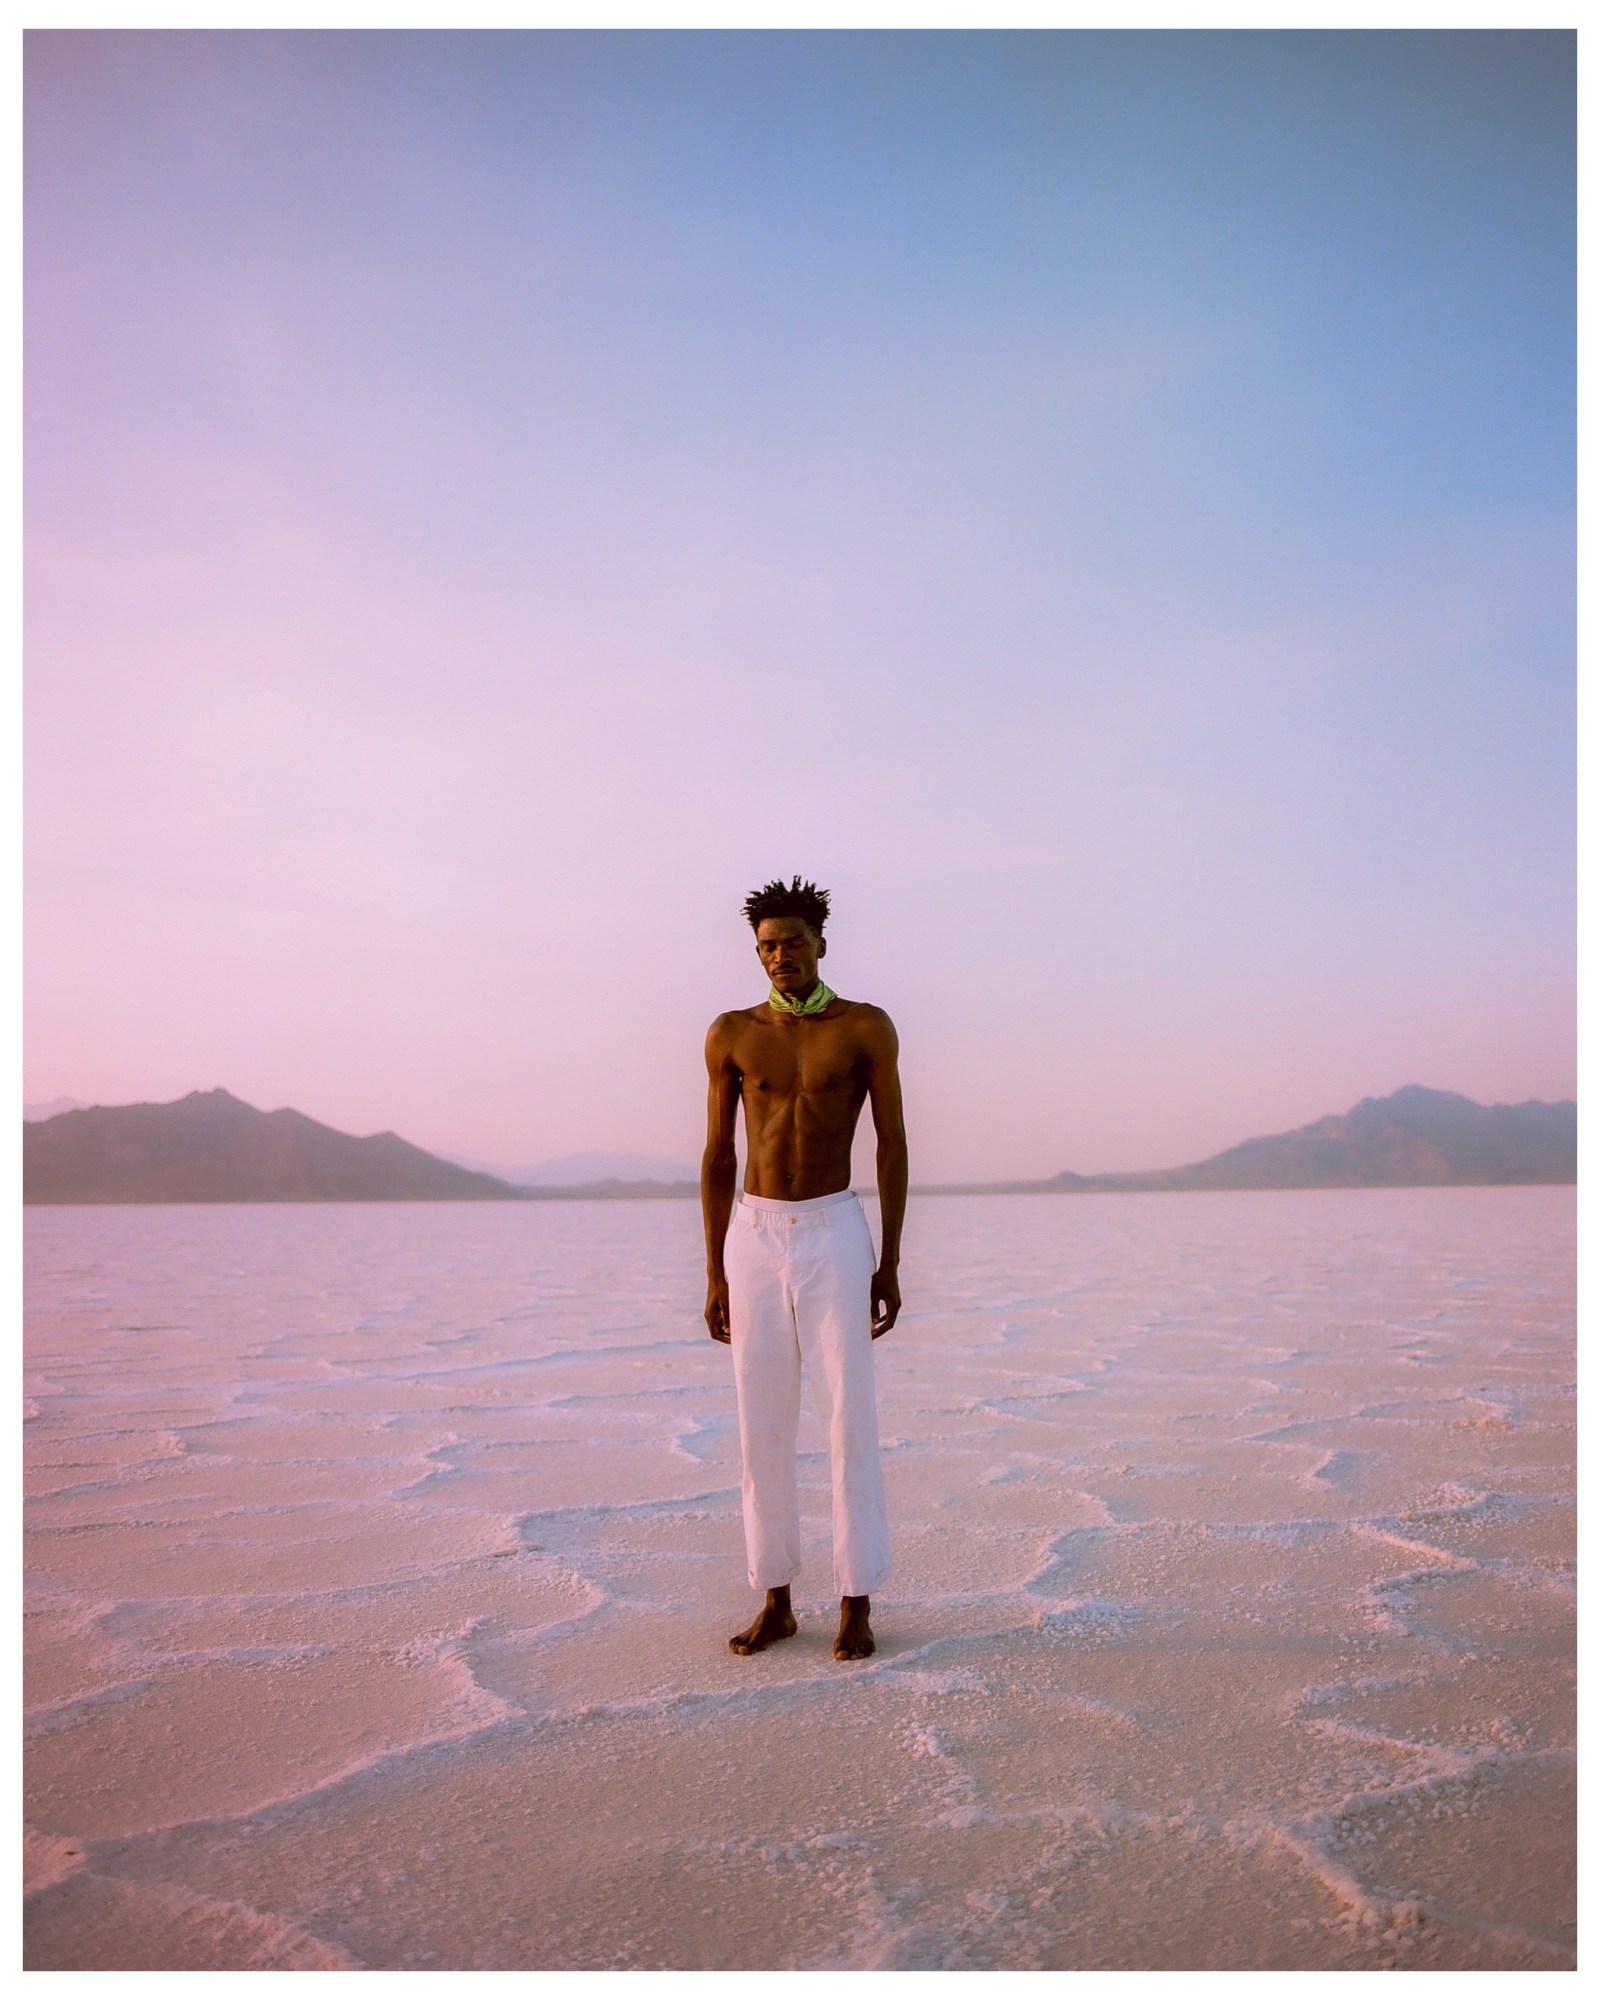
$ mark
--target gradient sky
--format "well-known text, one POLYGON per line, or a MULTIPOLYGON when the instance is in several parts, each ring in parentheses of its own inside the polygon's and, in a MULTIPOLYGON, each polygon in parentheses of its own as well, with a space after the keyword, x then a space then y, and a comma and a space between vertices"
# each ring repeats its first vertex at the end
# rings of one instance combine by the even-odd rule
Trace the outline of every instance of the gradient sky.
POLYGON ((706 1022, 765 992, 738 905, 756 882, 801 870, 835 893, 829 983, 887 1006, 900 1025, 915 1178, 1171 1165, 1417 1080, 1491 1100, 1574 1094, 1573 39, 1568 33, 322 34, 34 33, 27 52, 27 1094, 123 1103, 222 1084, 253 1102, 507 1164, 598 1146, 693 1159, 702 1140, 706 1022))

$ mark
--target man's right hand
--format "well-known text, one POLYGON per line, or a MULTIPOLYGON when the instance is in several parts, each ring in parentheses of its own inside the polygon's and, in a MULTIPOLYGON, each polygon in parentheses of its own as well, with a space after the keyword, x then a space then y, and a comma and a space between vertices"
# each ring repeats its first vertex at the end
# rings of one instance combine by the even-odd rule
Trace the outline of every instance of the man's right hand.
POLYGON ((705 1318, 711 1338, 727 1344, 731 1342, 729 1315, 729 1290, 726 1276, 708 1278, 705 1318))

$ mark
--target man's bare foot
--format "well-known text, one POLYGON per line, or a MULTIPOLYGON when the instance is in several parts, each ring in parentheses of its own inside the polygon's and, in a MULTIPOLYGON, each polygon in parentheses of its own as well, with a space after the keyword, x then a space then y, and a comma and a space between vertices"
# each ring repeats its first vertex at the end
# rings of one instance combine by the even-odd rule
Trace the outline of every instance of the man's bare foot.
POLYGON ((868 1657, 875 1652, 875 1643, 870 1624, 870 1600, 868 1596, 842 1597, 839 1633, 833 1647, 833 1656, 839 1660, 854 1660, 868 1657))
POLYGON ((789 1585, 767 1591, 765 1605, 748 1628, 728 1639, 729 1649, 737 1655, 745 1656, 765 1650, 774 1643, 795 1635, 798 1628, 791 1607, 789 1585))

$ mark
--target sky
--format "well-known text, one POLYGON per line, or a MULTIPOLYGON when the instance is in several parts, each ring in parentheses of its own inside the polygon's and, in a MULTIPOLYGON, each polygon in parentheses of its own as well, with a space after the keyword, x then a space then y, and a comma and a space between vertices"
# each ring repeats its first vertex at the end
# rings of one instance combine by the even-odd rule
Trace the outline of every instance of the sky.
POLYGON ((1574 1095, 1574 40, 1568 33, 1063 33, 31 33, 26 48, 26 1097, 128 1103, 209 1088, 493 1163, 610 1147, 693 1161, 703 1140, 707 1022, 765 995, 740 903, 754 885, 799 871, 832 891, 828 983, 887 1008, 899 1026, 914 1180, 1170 1166, 1418 1082, 1495 1102, 1574 1095))

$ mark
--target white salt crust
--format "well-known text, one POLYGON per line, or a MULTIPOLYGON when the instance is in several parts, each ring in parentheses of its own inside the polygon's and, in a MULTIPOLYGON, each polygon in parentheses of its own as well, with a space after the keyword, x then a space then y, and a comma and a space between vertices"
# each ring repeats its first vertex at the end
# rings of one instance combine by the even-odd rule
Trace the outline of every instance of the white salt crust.
POLYGON ((30 1967, 1560 1968, 1573 1965, 1573 1194, 1565 1189, 948 1199, 912 1203, 901 1323, 876 1351, 897 1571, 874 1605, 877 1657, 848 1668, 830 1659, 826 1453, 810 1411, 801 1430, 803 1514, 815 1560, 797 1588, 801 1636, 755 1660, 729 1656, 724 1637, 747 1617, 728 1355, 703 1335, 697 1211, 677 1203, 51 1209, 27 1212, 27 1962, 30 1967))

